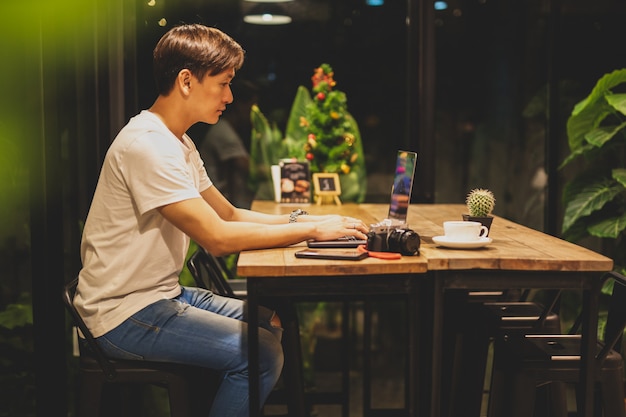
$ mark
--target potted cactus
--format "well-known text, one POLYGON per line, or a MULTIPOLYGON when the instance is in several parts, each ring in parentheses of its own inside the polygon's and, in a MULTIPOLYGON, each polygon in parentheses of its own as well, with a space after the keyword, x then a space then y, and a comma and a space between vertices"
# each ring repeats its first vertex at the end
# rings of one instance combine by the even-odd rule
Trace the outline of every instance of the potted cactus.
POLYGON ((466 204, 469 214, 463 214, 463 219, 467 221, 478 221, 489 229, 493 220, 493 216, 491 214, 495 206, 495 198, 491 190, 478 188, 469 192, 466 198, 466 204))

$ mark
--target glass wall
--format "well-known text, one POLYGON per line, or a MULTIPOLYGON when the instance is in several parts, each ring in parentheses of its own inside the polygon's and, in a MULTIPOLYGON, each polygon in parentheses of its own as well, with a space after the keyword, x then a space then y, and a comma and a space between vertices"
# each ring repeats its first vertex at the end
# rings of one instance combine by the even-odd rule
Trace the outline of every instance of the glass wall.
POLYGON ((555 169, 569 153, 565 131, 566 121, 574 105, 588 94, 595 81, 604 74, 624 66, 625 60, 617 51, 621 49, 617 42, 625 33, 619 21, 625 17, 625 4, 617 1, 500 1, 479 0, 475 1, 450 1, 447 8, 437 11, 435 19, 436 59, 436 201, 443 202, 462 202, 467 191, 475 187, 491 188, 497 197, 496 213, 532 227, 557 235, 560 230, 562 184, 569 174, 555 169))
MULTIPOLYGON (((624 5, 616 0, 553 2, 514 0, 504 2, 487 0, 422 2, 415 0, 368 1, 364 0, 301 0, 279 3, 292 22, 283 26, 253 25, 243 22, 243 15, 260 4, 249 1, 191 0, 152 2, 138 0, 137 16, 139 104, 147 107, 154 97, 149 71, 151 46, 171 25, 182 22, 200 22, 224 29, 243 45, 248 58, 238 77, 253 80, 261 89, 260 110, 283 130, 298 85, 308 86, 312 70, 323 62, 333 66, 337 87, 348 94, 348 108, 357 121, 362 134, 368 175, 368 201, 387 202, 394 152, 402 147, 420 151, 415 195, 422 201, 462 203, 468 191, 477 187, 493 189, 497 199, 495 213, 557 235, 559 230, 561 185, 566 174, 555 169, 568 152, 564 128, 568 113, 598 77, 624 65, 619 53, 620 19, 624 17, 624 5)), ((196 141, 201 141, 207 126, 196 126, 190 132, 196 141)))
MULTIPOLYGON (((246 61, 236 78, 251 80, 259 87, 259 106, 262 113, 284 133, 287 119, 299 85, 310 89, 313 70, 323 63, 330 64, 334 71, 337 89, 347 93, 348 110, 356 120, 363 138, 368 173, 372 176, 367 199, 388 201, 391 181, 387 178, 393 174, 396 150, 411 146, 406 135, 407 66, 406 21, 408 2, 400 0, 369 3, 363 0, 298 0, 279 4, 292 19, 291 23, 284 25, 258 25, 245 23, 242 16, 260 3, 244 1, 166 1, 159 9, 157 5, 144 1, 138 1, 138 65, 140 77, 139 101, 141 106, 149 106, 154 98, 152 79, 148 76, 151 64, 150 52, 158 39, 171 25, 182 22, 207 24, 225 30, 246 49, 246 61), (385 180, 378 186, 376 174, 385 175, 385 180)), ((194 140, 199 143, 207 129, 208 125, 196 125, 190 132, 194 140)))

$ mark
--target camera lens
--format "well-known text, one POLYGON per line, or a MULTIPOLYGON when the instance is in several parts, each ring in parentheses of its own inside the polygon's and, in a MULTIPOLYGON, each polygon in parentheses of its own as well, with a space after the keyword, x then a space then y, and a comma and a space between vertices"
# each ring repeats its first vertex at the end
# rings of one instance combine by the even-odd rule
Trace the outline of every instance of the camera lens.
POLYGON ((404 255, 409 256, 417 254, 419 250, 420 244, 420 239, 418 234, 412 230, 408 229, 403 230, 398 230, 394 231, 390 237, 389 243, 391 252, 398 252, 404 255))

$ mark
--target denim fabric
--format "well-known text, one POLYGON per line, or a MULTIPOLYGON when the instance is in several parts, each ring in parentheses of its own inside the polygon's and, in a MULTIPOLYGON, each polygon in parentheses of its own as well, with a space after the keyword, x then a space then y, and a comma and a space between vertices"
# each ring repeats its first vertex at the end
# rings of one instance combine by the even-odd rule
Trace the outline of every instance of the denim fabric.
MULTIPOLYGON (((113 358, 173 362, 198 366, 222 371, 223 377, 209 417, 249 416, 247 324, 245 320, 246 304, 241 300, 223 297, 203 289, 184 286, 181 294, 177 298, 160 300, 136 313, 116 328, 97 339, 107 355, 113 358)), ((274 312, 261 306, 259 313, 260 407, 264 402, 279 378, 283 364, 283 355, 281 343, 282 329, 271 326, 270 322, 274 312)))

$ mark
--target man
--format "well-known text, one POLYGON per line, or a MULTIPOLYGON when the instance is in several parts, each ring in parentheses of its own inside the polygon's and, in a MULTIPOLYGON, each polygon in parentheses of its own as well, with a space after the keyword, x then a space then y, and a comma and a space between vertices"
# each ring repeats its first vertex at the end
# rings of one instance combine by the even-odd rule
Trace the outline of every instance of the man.
MULTIPOLYGON (((338 216, 309 216, 298 211, 290 215, 268 215, 234 207, 211 183, 196 148, 185 132, 196 122, 215 124, 233 98, 229 85, 243 63, 244 51, 233 39, 216 29, 200 25, 182 25, 167 32, 153 49, 154 72, 158 96, 152 107, 132 118, 116 137, 107 153, 84 229, 81 250, 82 263, 75 304, 84 320, 107 354, 115 358, 183 363, 222 371, 224 376, 209 416, 216 417, 249 415, 245 309, 242 301, 220 297, 202 289, 181 287, 178 280, 191 239, 217 256, 253 249, 285 246, 310 239, 327 240, 349 235, 365 240, 367 228, 360 220, 338 216)), ((261 407, 279 377, 283 364, 280 321, 273 311, 262 309, 259 314, 260 376, 261 407)))

